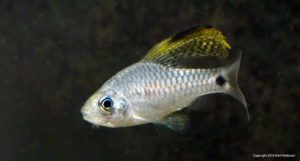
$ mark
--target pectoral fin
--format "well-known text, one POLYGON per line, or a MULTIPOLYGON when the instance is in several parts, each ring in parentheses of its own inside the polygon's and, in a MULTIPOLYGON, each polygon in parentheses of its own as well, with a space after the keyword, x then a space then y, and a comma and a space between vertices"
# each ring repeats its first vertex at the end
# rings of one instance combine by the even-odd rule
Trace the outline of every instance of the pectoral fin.
POLYGON ((186 115, 182 113, 173 113, 165 117, 160 121, 157 123, 163 125, 171 129, 181 133, 186 133, 188 130, 190 126, 190 120, 187 115, 186 115))

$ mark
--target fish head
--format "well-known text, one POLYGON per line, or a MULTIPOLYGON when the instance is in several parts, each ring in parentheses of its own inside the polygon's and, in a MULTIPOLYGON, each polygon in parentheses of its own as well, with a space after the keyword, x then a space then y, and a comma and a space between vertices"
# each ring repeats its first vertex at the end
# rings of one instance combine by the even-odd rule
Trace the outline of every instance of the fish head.
POLYGON ((129 120, 131 113, 127 99, 119 92, 116 91, 118 90, 108 89, 104 89, 102 88, 95 92, 85 103, 81 109, 81 113, 83 117, 84 120, 98 126, 114 127, 118 127, 125 126, 129 120))

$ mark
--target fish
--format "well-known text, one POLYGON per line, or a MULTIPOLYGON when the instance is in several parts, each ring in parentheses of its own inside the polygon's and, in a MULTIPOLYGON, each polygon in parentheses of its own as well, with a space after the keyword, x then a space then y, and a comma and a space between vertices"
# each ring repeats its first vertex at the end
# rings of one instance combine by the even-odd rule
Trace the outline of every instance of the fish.
POLYGON ((231 47, 222 32, 214 28, 205 28, 197 27, 182 32, 161 41, 151 49, 147 53, 140 61, 125 68, 117 73, 103 84, 95 93, 90 96, 81 108, 81 113, 84 120, 94 125, 114 128, 121 127, 128 127, 150 123, 158 125, 163 125, 173 130, 184 133, 189 129, 190 121, 189 117, 181 111, 193 103, 198 98, 205 95, 216 93, 223 93, 231 96, 241 103, 246 111, 248 120, 250 120, 250 118, 245 98, 238 85, 238 75, 241 58, 241 53, 238 54, 238 58, 231 64, 214 68, 198 68, 188 67, 181 61, 190 58, 200 58, 209 57, 224 58, 228 57, 231 47))

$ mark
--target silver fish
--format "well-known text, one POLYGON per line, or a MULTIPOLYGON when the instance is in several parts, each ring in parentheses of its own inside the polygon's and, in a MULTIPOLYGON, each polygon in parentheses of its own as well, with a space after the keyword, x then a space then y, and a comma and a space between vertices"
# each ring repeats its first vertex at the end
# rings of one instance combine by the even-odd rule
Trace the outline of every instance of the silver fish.
POLYGON ((248 119, 250 118, 248 113, 246 101, 238 86, 237 80, 240 62, 241 54, 233 64, 224 67, 200 69, 201 68, 186 68, 179 63, 182 58, 213 56, 222 58, 227 57, 230 46, 227 42, 221 32, 215 29, 200 28, 197 28, 181 33, 160 42, 150 50, 142 60, 122 70, 110 79, 86 101, 81 110, 84 120, 85 120, 95 125, 99 125, 109 127, 125 127, 149 123, 160 124, 180 132, 186 131, 189 123, 189 119, 186 115, 177 112, 191 104, 194 100, 203 95, 215 93, 224 93, 232 96, 242 103, 246 110, 248 119))

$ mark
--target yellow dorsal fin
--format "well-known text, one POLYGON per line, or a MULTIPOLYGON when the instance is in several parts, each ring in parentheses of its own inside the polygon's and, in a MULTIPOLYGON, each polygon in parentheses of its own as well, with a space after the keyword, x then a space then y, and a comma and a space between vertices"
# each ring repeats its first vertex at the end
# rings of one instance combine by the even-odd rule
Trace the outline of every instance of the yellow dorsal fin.
POLYGON ((174 36, 161 41, 151 49, 148 52, 141 60, 147 62, 152 62, 164 64, 170 64, 168 65, 176 64, 176 61, 182 58, 194 57, 213 56, 224 58, 228 56, 228 51, 231 47, 226 40, 225 36, 218 30, 214 28, 198 28, 198 27, 180 33, 174 36))

